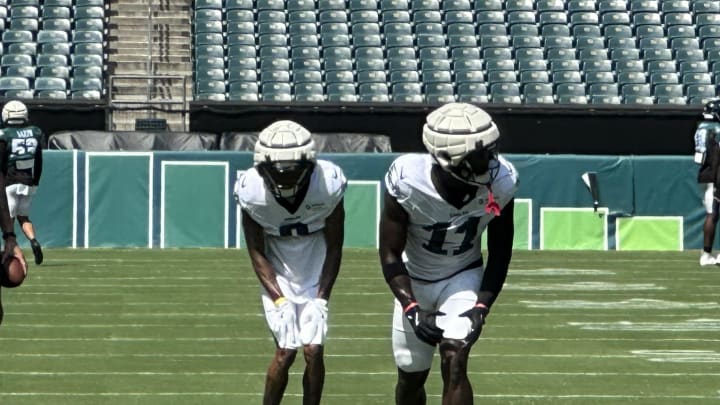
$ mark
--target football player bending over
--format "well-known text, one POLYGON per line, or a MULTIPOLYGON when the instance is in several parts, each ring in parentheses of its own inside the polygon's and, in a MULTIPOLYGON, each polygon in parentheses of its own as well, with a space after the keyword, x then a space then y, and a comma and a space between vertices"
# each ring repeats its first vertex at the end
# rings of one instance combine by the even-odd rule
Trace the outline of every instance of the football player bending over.
POLYGON ((498 129, 488 114, 478 107, 463 103, 451 103, 440 107, 428 115, 423 130, 423 141, 430 154, 408 154, 398 157, 391 165, 385 177, 386 191, 380 225, 380 259, 385 279, 396 299, 393 319, 392 340, 394 356, 398 371, 395 398, 397 404, 421 405, 426 403, 425 383, 429 373, 435 349, 439 347, 443 385, 442 405, 464 405, 473 403, 473 391, 467 375, 469 352, 479 336, 492 306, 503 286, 512 254, 514 197, 518 184, 516 169, 497 153, 498 129), (483 261, 480 244, 482 232, 487 229, 488 261, 483 261))
POLYGON ((298 349, 302 349, 306 365, 303 378, 304 404, 319 404, 323 390, 325 371, 323 349, 327 331, 328 301, 340 267, 344 234, 344 213, 343 198, 347 182, 341 169, 331 162, 316 159, 314 142, 308 130, 293 121, 277 121, 260 132, 254 153, 254 166, 238 178, 235 187, 235 196, 242 209, 242 225, 249 256, 262 288, 262 300, 266 321, 276 342, 275 354, 267 371, 263 404, 280 404, 288 381, 289 369, 295 360, 298 349))

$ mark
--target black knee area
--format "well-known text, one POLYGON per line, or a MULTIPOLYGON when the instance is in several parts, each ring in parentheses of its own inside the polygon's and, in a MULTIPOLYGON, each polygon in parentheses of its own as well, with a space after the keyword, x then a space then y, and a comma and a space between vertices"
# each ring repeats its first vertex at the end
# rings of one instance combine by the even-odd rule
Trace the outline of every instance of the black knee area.
POLYGON ((457 339, 443 339, 439 346, 440 353, 450 353, 448 352, 456 353, 467 348, 469 346, 466 341, 457 339))
POLYGON ((25 223, 31 222, 29 218, 30 217, 24 216, 17 216, 17 219, 18 221, 21 225, 25 223))
POLYGON ((720 216, 720 202, 717 200, 713 200, 712 209, 712 217, 713 223, 717 223, 720 216))

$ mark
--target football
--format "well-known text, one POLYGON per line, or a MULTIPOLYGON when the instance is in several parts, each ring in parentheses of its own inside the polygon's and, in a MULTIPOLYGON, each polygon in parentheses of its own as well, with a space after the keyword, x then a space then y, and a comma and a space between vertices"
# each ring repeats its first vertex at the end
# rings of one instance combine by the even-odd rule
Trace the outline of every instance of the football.
POLYGON ((5 269, 6 277, 3 277, 3 287, 9 288, 13 288, 21 285, 25 278, 27 274, 27 265, 18 258, 12 255, 4 264, 5 269))

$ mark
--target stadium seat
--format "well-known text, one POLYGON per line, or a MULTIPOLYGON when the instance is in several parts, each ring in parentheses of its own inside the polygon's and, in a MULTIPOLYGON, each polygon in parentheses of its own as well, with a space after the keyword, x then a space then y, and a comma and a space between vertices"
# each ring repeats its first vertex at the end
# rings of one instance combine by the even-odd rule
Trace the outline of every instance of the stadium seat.
POLYGON ((295 84, 294 91, 294 101, 313 102, 320 102, 325 101, 325 97, 322 84, 318 83, 311 83, 308 82, 304 83, 295 84))
POLYGON ((68 79, 70 78, 70 67, 66 66, 47 66, 45 67, 39 67, 37 70, 36 77, 56 77, 68 79))
MULTIPOLYGON (((74 66, 72 69, 72 76, 77 78, 82 77, 89 77, 101 79, 103 78, 103 71, 101 67, 97 66, 74 66)), ((59 77, 68 78, 68 76, 64 76, 61 71, 60 73, 55 69, 64 69, 67 67, 59 66, 50 66, 46 68, 52 71, 54 77, 59 77)))
POLYGON ((480 104, 489 102, 488 91, 486 85, 482 83, 465 83, 457 85, 457 100, 461 102, 479 103, 480 104))
POLYGON ((40 54, 54 54, 58 55, 69 56, 71 52, 71 48, 69 43, 47 43, 40 45, 40 54))
POLYGON ((523 86, 523 102, 526 104, 550 104, 554 103, 553 89, 551 84, 547 83, 529 83, 523 86))
POLYGON ((330 102, 358 102, 358 97, 356 91, 355 85, 352 83, 330 83, 326 85, 326 90, 327 100, 330 102))
MULTIPOLYGON (((312 0, 288 0, 287 5, 287 9, 288 13, 292 13, 296 11, 315 11, 315 2, 312 0)), ((248 10, 252 10, 253 6, 253 0, 232 0, 232 2, 244 1, 246 3, 243 8, 248 10)), ((225 8, 230 9, 229 3, 230 5, 231 0, 226 0, 225 8)))
POLYGON ((490 103, 517 104, 523 103, 522 102, 521 94, 519 84, 515 83, 495 83, 490 86, 490 103))
POLYGON ((18 77, 23 77, 28 79, 32 82, 35 78, 36 74, 36 70, 34 66, 26 66, 16 65, 14 66, 7 66, 3 68, 4 72, 3 74, 7 76, 18 77))
POLYGON ((30 82, 28 78, 22 77, 2 76, 4 77, 0 77, 0 94, 7 96, 7 91, 18 90, 30 90, 30 82))
POLYGON ((454 89, 452 83, 443 83, 437 82, 435 83, 430 83, 425 85, 424 89, 425 101, 430 104, 443 104, 455 101, 454 89))

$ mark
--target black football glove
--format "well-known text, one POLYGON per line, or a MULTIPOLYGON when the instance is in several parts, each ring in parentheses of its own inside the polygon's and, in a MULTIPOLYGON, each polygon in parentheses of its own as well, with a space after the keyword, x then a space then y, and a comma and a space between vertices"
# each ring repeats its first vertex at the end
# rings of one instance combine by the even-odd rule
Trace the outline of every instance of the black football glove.
POLYGON ((489 308, 481 303, 477 303, 474 307, 466 311, 458 316, 464 317, 468 317, 471 322, 471 331, 464 340, 468 343, 471 344, 478 340, 480 335, 487 316, 489 312, 489 308))
POLYGON ((403 312, 412 327, 417 337, 424 342, 430 345, 434 346, 439 343, 442 338, 444 330, 436 326, 436 317, 439 315, 446 315, 439 311, 431 312, 421 309, 417 303, 414 303, 407 306, 410 307, 403 312))

